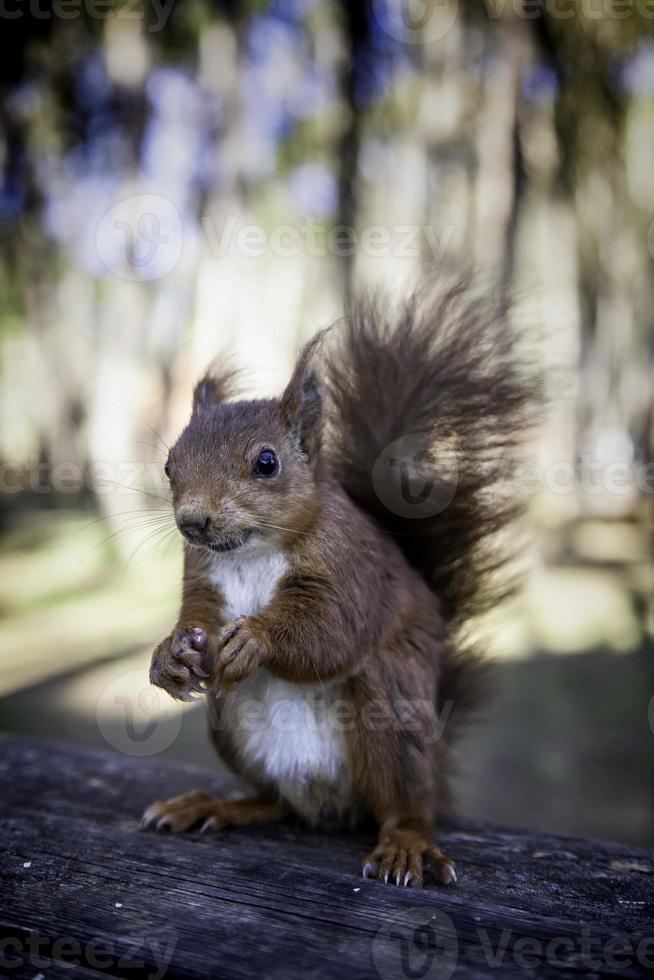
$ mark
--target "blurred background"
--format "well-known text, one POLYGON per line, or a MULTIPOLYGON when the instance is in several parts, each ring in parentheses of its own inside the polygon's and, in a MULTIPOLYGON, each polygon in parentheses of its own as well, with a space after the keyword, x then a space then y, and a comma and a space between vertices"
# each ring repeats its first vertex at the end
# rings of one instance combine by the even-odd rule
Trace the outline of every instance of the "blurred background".
POLYGON ((175 705, 146 685, 150 650, 176 620, 182 541, 173 529, 162 470, 167 450, 188 415, 191 386, 210 359, 227 348, 246 369, 249 392, 278 392, 300 342, 339 315, 353 290, 384 288, 392 298, 426 274, 476 269, 489 290, 512 299, 515 325, 543 336, 542 362, 562 379, 529 466, 531 543, 522 594, 485 626, 499 662, 497 698, 462 747, 457 789, 463 815, 654 845, 654 661, 653 652, 654 336, 654 0, 366 0, 147 0, 19 0, 3 6, 0 70, 1 400, 0 467, 0 729, 126 752, 216 765, 205 735, 203 707, 175 705))

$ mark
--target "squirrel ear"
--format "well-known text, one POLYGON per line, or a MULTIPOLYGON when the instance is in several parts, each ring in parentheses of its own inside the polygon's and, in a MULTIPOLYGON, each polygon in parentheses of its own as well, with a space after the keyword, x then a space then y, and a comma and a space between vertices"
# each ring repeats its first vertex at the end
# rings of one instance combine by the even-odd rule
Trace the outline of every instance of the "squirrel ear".
POLYGON ((281 398, 280 407, 281 416, 288 428, 297 433, 301 449, 310 458, 316 453, 320 445, 322 406, 321 390, 317 375, 310 365, 311 356, 321 336, 319 335, 307 344, 301 353, 290 381, 281 398))
POLYGON ((193 393, 193 417, 202 414, 211 408, 224 401, 231 393, 231 383, 234 377, 234 371, 224 370, 222 374, 207 373, 197 384, 193 393))

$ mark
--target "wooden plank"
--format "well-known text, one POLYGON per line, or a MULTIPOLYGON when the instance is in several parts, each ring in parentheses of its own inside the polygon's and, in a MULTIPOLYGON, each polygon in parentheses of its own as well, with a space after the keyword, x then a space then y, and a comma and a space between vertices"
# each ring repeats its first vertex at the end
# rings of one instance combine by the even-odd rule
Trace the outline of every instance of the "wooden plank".
POLYGON ((388 980, 413 975, 438 978, 524 975, 551 976, 654 976, 654 863, 651 853, 635 848, 459 822, 441 832, 442 845, 456 858, 460 884, 448 889, 433 885, 423 891, 403 890, 359 878, 360 858, 372 845, 372 836, 316 833, 294 824, 228 830, 209 837, 160 835, 138 829, 138 817, 150 801, 198 786, 220 793, 221 781, 207 772, 101 753, 8 739, 0 742, 0 831, 4 847, 0 862, 0 949, 22 965, 0 963, 0 973, 13 977, 70 976, 69 961, 79 962, 86 976, 194 978, 209 977, 368 977, 388 980))

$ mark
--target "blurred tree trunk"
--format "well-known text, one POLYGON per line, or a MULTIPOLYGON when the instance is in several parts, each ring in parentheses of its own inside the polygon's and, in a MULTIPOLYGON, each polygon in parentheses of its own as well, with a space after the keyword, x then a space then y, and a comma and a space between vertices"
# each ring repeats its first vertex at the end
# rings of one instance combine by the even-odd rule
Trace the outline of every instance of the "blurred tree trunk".
MULTIPOLYGON (((366 84, 370 84, 370 10, 368 0, 355 4, 349 0, 338 0, 341 14, 345 56, 341 63, 339 86, 342 104, 344 109, 341 134, 337 149, 338 175, 338 212, 337 223, 351 235, 356 233, 359 201, 359 162, 362 134, 362 116, 361 97, 366 84)), ((352 298, 355 261, 353 253, 341 256, 342 275, 345 303, 347 306, 352 298)))

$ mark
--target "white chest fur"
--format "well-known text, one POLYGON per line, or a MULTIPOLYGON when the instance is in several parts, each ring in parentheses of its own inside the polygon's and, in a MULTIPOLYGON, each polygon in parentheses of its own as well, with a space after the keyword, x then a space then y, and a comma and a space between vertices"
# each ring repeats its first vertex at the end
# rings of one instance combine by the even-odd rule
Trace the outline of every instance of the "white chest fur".
POLYGON ((268 604, 279 581, 288 570, 288 560, 282 552, 272 550, 244 551, 233 554, 226 554, 214 559, 210 577, 213 584, 219 587, 225 600, 225 618, 228 623, 239 616, 254 616, 268 604))
MULTIPOLYGON (((277 786, 280 795, 310 822, 342 817, 351 810, 351 786, 346 761, 344 739, 335 705, 338 698, 338 685, 297 685, 275 677, 261 667, 254 675, 239 685, 223 699, 219 723, 229 734, 237 753, 248 767, 254 767, 277 786)), ((278 552, 253 551, 216 558, 210 579, 221 589, 225 602, 225 617, 228 622, 240 615, 254 616, 270 602, 278 582, 288 569, 287 557, 278 552)))

